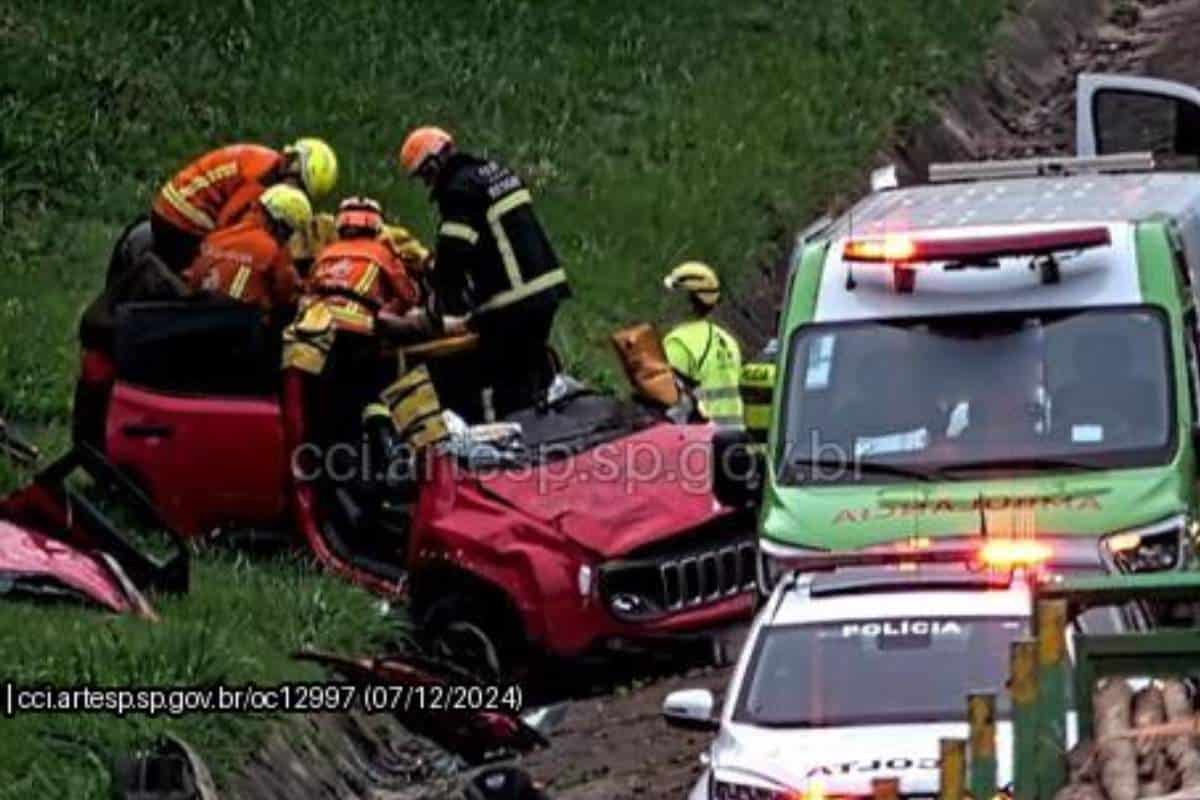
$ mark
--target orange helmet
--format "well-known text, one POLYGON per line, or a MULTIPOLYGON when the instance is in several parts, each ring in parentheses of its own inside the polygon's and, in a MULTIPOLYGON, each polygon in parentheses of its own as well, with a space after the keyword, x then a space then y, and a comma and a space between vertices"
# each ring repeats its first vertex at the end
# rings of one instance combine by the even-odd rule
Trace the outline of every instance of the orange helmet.
POLYGON ((438 127, 427 126, 414 129, 406 138, 400 150, 399 158, 402 169, 410 176, 416 175, 429 159, 438 155, 447 147, 454 145, 454 138, 446 131, 438 127))
POLYGON ((379 202, 371 198, 355 196, 344 199, 339 205, 335 226, 340 235, 342 231, 361 231, 368 236, 377 236, 383 231, 384 221, 382 208, 379 202))

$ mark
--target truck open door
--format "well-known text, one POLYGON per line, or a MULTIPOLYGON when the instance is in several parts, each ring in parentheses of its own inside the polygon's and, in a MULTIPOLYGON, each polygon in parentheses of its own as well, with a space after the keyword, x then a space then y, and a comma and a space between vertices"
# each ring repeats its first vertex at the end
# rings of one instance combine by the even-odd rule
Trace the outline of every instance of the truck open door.
POLYGON ((1185 84, 1159 79, 1130 76, 1086 73, 1078 77, 1076 99, 1076 155, 1095 156, 1126 152, 1153 152, 1161 165, 1200 166, 1200 90, 1185 84))

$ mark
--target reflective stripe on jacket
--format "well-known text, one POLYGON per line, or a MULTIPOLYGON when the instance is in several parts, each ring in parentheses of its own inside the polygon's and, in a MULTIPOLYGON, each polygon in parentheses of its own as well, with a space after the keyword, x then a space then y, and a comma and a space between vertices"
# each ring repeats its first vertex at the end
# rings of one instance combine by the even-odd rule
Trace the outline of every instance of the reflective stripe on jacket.
POLYGON ((213 151, 189 164, 162 187, 153 204, 154 212, 182 230, 201 235, 239 222, 265 189, 263 179, 281 166, 284 157, 278 152, 263 146, 248 144, 235 144, 213 151))
POLYGON ((694 386, 701 413, 709 420, 724 427, 742 427, 744 412, 739 387, 741 368, 741 351, 737 340, 725 330, 708 320, 695 320, 680 325, 665 336, 663 344, 668 360, 674 369, 694 386))
POLYGON ((300 281, 287 248, 276 241, 265 228, 257 216, 229 228, 206 235, 193 262, 183 275, 193 289, 207 291, 259 307, 265 311, 294 303, 297 298, 300 281))
POLYGON ((498 163, 459 153, 449 159, 433 191, 441 215, 432 280, 446 312, 482 314, 512 308, 524 302, 556 303, 570 294, 565 273, 534 211, 532 197, 517 175, 498 163))
POLYGON ((383 308, 402 314, 414 306, 418 299, 417 287, 409 278, 402 263, 388 244, 380 240, 363 238, 338 241, 325 247, 318 256, 306 283, 306 294, 324 297, 336 328, 363 333, 373 333, 375 314, 383 308))

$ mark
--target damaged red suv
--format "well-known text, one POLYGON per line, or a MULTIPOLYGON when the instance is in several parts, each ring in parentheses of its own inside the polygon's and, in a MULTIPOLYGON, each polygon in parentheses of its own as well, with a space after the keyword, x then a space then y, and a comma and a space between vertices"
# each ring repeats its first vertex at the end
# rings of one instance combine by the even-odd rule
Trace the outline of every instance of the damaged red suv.
POLYGON ((706 641, 711 631, 736 624, 750 615, 755 594, 753 519, 717 504, 708 485, 709 426, 678 426, 650 418, 613 399, 581 390, 551 406, 516 413, 530 457, 502 468, 477 469, 446 451, 427 457, 419 482, 365 514, 347 488, 319 480, 294 479, 291 454, 308 439, 309 422, 297 373, 279 373, 278 344, 263 328, 256 312, 236 306, 153 301, 119 306, 106 337, 86 332, 76 407, 76 437, 93 442, 143 489, 175 528, 193 538, 252 530, 288 534, 327 566, 384 597, 408 593, 420 634, 435 651, 502 672, 536 654, 573 658, 613 648, 654 646, 665 639, 706 641))

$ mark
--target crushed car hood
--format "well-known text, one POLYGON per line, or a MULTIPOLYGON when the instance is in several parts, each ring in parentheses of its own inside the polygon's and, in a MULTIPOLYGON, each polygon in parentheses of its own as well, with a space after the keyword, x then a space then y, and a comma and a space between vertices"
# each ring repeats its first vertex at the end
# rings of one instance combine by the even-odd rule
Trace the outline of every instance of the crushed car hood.
POLYGON ((475 476, 472 482, 483 492, 591 552, 607 558, 621 555, 642 546, 668 539, 719 517, 734 513, 716 502, 711 490, 710 465, 712 427, 705 425, 678 425, 662 424, 600 445, 575 456, 530 467, 512 469, 475 476))
POLYGON ((0 519, 0 594, 15 593, 46 597, 76 596, 85 598, 116 613, 151 613, 148 605, 114 562, 98 554, 84 553, 58 540, 0 519))

